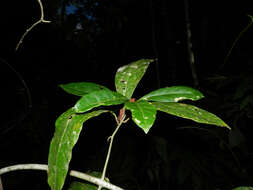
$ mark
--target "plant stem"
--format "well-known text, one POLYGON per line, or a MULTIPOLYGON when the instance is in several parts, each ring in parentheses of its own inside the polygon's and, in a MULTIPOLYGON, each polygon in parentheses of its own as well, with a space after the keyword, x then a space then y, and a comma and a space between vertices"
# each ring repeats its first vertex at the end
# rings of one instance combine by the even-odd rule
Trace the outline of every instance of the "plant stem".
MULTIPOLYGON (((85 180, 100 186, 107 188, 111 190, 123 190, 123 189, 107 182, 98 178, 94 177, 84 173, 73 170, 70 171, 70 176, 76 177, 80 179, 85 180)), ((47 171, 48 170, 48 166, 43 164, 20 164, 16 165, 10 166, 0 169, 0 176, 5 173, 18 170, 43 170, 47 171)))
POLYGON ((45 20, 44 17, 44 11, 43 6, 41 0, 37 0, 38 4, 39 3, 41 14, 40 19, 30 26, 22 36, 17 45, 15 49, 17 51, 20 45, 22 44, 25 37, 34 27, 41 23, 49 23, 52 21, 45 20))
POLYGON ((223 68, 225 65, 227 63, 232 51, 239 40, 243 35, 251 26, 253 23, 253 17, 249 15, 247 16, 249 16, 251 20, 248 25, 244 28, 243 29, 236 38, 233 43, 226 56, 223 63, 219 68, 219 70, 223 69, 223 68))
MULTIPOLYGON (((102 180, 106 179, 105 178, 105 176, 109 160, 111 153, 112 145, 114 138, 114 137, 122 124, 123 122, 124 124, 126 115, 124 113, 123 115, 120 119, 118 123, 117 121, 117 126, 113 133, 110 137, 110 142, 106 158, 102 174, 101 179, 102 180)), ((101 184, 100 186, 99 184, 98 190, 101 190, 102 188, 101 184)), ((123 107, 122 109, 124 109, 123 107)))

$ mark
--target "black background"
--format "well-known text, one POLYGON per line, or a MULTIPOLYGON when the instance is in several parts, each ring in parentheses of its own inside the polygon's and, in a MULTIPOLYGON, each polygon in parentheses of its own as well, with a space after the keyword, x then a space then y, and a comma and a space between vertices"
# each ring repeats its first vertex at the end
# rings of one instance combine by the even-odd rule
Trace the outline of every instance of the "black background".
MULTIPOLYGON (((54 130, 54 122, 60 114, 73 105, 78 98, 65 93, 58 85, 69 82, 86 81, 104 85, 114 90, 114 78, 116 70, 121 66, 142 58, 158 58, 158 62, 151 65, 134 94, 136 98, 157 88, 175 85, 185 85, 198 88, 205 95, 205 99, 195 104, 218 115, 236 130, 236 147, 230 144, 228 131, 211 126, 198 126, 213 132, 197 130, 178 130, 183 126, 196 126, 194 123, 160 113, 154 126, 147 136, 130 121, 120 132, 116 141, 109 173, 113 181, 126 189, 137 189, 136 183, 143 189, 158 189, 156 185, 160 182, 160 189, 229 189, 238 185, 252 185, 251 175, 252 159, 250 146, 252 137, 251 131, 252 91, 252 30, 251 26, 239 39, 226 62, 224 61, 234 41, 251 20, 247 15, 252 14, 252 7, 249 1, 232 2, 228 1, 189 1, 189 10, 195 66, 199 84, 195 86, 191 71, 187 49, 185 10, 185 1, 151 0, 140 0, 98 1, 94 0, 72 1, 78 5, 84 5, 73 14, 62 11, 61 7, 69 5, 67 1, 44 1, 45 19, 53 21, 49 24, 41 23, 28 33, 19 49, 15 51, 16 45, 27 28, 40 18, 40 10, 36 0, 18 1, 5 1, 0 2, 0 20, 1 26, 0 45, 1 107, 2 113, 0 131, 0 167, 21 163, 46 163, 49 146, 54 130), (158 179, 151 178, 147 173, 147 168, 155 161, 161 161, 160 155, 170 155, 169 161, 154 166, 160 166, 158 179), (167 152, 158 154, 155 147, 165 145, 167 152), (209 80, 213 76, 223 76, 227 80, 209 80), (240 96, 239 100, 233 97, 236 93, 245 91, 244 96, 240 96), (248 96, 247 107, 239 108, 243 101, 248 96), (183 165, 185 159, 194 160, 188 165, 183 165), (82 30, 75 29, 78 23, 82 25, 82 30), (219 155, 219 158, 211 158, 207 155, 219 155), (130 181, 129 176, 136 178, 137 182, 130 181), (201 163, 204 159, 205 163, 199 166, 193 162, 201 163), (239 158, 236 163, 233 153, 239 158), (233 148, 227 148, 224 142, 233 148), (227 113, 234 110, 231 116, 227 113), (238 170, 238 161, 241 165, 238 170), (185 171, 185 175, 181 171, 185 171)), ((106 139, 112 133, 115 123, 109 114, 87 122, 87 126, 74 150, 71 165, 74 169, 85 170, 101 170, 107 147, 106 139)), ((6 174, 2 177, 7 190, 21 188, 31 189, 44 189, 49 188, 46 183, 46 174, 42 172, 28 172, 13 174, 6 174)))

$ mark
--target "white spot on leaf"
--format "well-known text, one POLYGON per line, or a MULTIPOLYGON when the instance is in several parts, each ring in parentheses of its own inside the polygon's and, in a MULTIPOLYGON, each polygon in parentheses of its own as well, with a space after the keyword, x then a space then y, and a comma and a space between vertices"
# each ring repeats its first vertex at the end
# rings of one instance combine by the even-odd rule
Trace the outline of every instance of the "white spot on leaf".
POLYGON ((136 119, 134 119, 136 123, 140 124, 141 122, 141 121, 135 118, 136 119))
POLYGON ((74 109, 77 110, 78 106, 76 105, 75 104, 74 109))
POLYGON ((117 72, 121 72, 126 69, 126 66, 124 66, 120 67, 117 71, 117 72))
POLYGON ((186 97, 178 97, 174 99, 175 102, 179 102, 178 101, 186 99, 186 97))
POLYGON ((133 68, 137 69, 139 67, 136 65, 130 65, 131 68, 133 68))

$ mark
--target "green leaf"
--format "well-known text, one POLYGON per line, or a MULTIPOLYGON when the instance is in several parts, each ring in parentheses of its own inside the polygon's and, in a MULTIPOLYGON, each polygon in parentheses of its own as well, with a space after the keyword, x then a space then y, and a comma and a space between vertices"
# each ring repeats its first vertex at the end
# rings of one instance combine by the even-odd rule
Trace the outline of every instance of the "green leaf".
POLYGON ((69 165, 72 155, 72 150, 78 139, 84 122, 89 119, 97 116, 108 111, 104 110, 100 110, 88 113, 82 114, 76 114, 74 109, 72 108, 62 114, 56 121, 55 125, 56 127, 53 139, 52 140, 50 146, 48 161, 48 182, 52 190, 61 190, 63 186, 68 169, 69 165))
POLYGON ((204 97, 202 93, 197 90, 190 87, 182 86, 171 86, 173 87, 169 87, 161 88, 157 90, 151 92, 141 98, 141 100, 155 101, 160 102, 177 102, 183 100, 198 100, 204 97))
POLYGON ((72 94, 78 96, 82 96, 88 93, 89 93, 100 90, 104 89, 108 89, 107 88, 101 85, 95 84, 96 83, 84 82, 77 82, 73 83, 63 84, 59 85, 63 90, 70 94, 72 94))
MULTIPOLYGON (((102 172, 93 171, 89 171, 85 173, 88 173, 86 174, 93 176, 94 177, 101 178, 102 176, 102 172)), ((110 182, 110 180, 106 177, 105 176, 105 181, 110 182)))
POLYGON ((139 101, 137 102, 126 102, 125 104, 125 108, 131 111, 132 115, 132 119, 140 128, 144 130, 145 133, 149 133, 148 132, 152 126, 156 118, 156 108, 150 103, 146 101, 139 101))
MULTIPOLYGON (((74 182, 73 181, 68 189, 69 190, 97 190, 98 188, 98 186, 94 184, 88 182, 84 183, 79 182, 75 181, 74 182)), ((92 176, 94 177, 101 178, 102 174, 101 172, 97 172, 93 171, 94 172, 87 172, 87 174, 92 176)), ((105 178, 105 181, 109 182, 109 179, 107 178, 105 178)), ((102 188, 102 190, 107 190, 106 188, 102 188)))
POLYGON ((253 187, 241 186, 243 187, 238 187, 231 190, 253 190, 253 187))
POLYGON ((86 183, 83 183, 75 181, 74 182, 73 181, 68 189, 69 190, 96 190, 98 189, 97 185, 90 184, 86 183))
POLYGON ((77 102, 74 107, 74 108, 77 113, 82 113, 91 110, 91 109, 100 106, 104 105, 102 106, 116 105, 121 104, 127 101, 128 99, 120 94, 116 92, 110 91, 109 89, 105 89, 105 90, 96 91, 85 95, 79 100, 77 102))
POLYGON ((214 125, 224 127, 230 128, 227 124, 218 117, 215 115, 209 112, 194 106, 180 103, 172 103, 152 102, 152 103, 157 109, 157 110, 183 118, 190 119, 196 122, 201 123, 214 125))
POLYGON ((123 66, 118 69, 115 77, 115 81, 116 91, 120 93, 130 99, 136 87, 141 79, 145 73, 149 65, 153 60, 151 59, 143 59, 139 60, 130 64, 123 66))

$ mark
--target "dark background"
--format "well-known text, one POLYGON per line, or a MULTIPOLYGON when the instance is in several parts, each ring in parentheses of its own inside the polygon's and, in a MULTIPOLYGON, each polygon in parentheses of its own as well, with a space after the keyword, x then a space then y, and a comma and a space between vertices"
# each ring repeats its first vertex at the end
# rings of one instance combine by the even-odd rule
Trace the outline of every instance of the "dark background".
MULTIPOLYGON (((116 70, 121 66, 143 58, 158 58, 158 62, 152 64, 134 94, 136 98, 157 88, 175 85, 185 85, 198 88, 206 97, 195 104, 219 116, 234 129, 230 131, 212 126, 201 125, 159 113, 155 124, 147 136, 130 122, 121 130, 116 138, 108 173, 111 181, 127 189, 192 189, 196 190, 229 189, 241 185, 252 185, 252 150, 250 145, 252 141, 252 126, 253 80, 252 27, 243 33, 226 61, 224 61, 233 43, 241 32, 251 21, 252 7, 249 1, 232 2, 228 1, 212 1, 124 0, 113 1, 79 0, 74 1, 62 0, 44 0, 45 19, 53 21, 49 24, 42 23, 35 27, 25 38, 19 49, 15 51, 16 45, 27 28, 40 18, 40 9, 36 0, 18 1, 5 1, 0 2, 0 20, 1 26, 0 45, 1 107, 2 113, 0 131, 0 167, 21 163, 46 163, 49 146, 54 130, 54 122, 60 114, 73 105, 78 98, 65 93, 57 86, 64 83, 82 81, 98 83, 114 89, 114 78, 116 70), (193 78, 187 50, 186 21, 186 11, 189 12, 192 36, 192 41, 198 85, 193 78)), ((73 153, 71 168, 83 171, 92 170, 101 171, 107 148, 106 140, 112 133, 115 123, 108 114, 88 122, 73 153)), ((14 174, 5 174, 2 178, 5 189, 49 189, 46 182, 46 174, 39 171, 21 171, 14 174)), ((74 179, 68 178, 66 187, 74 179)))

